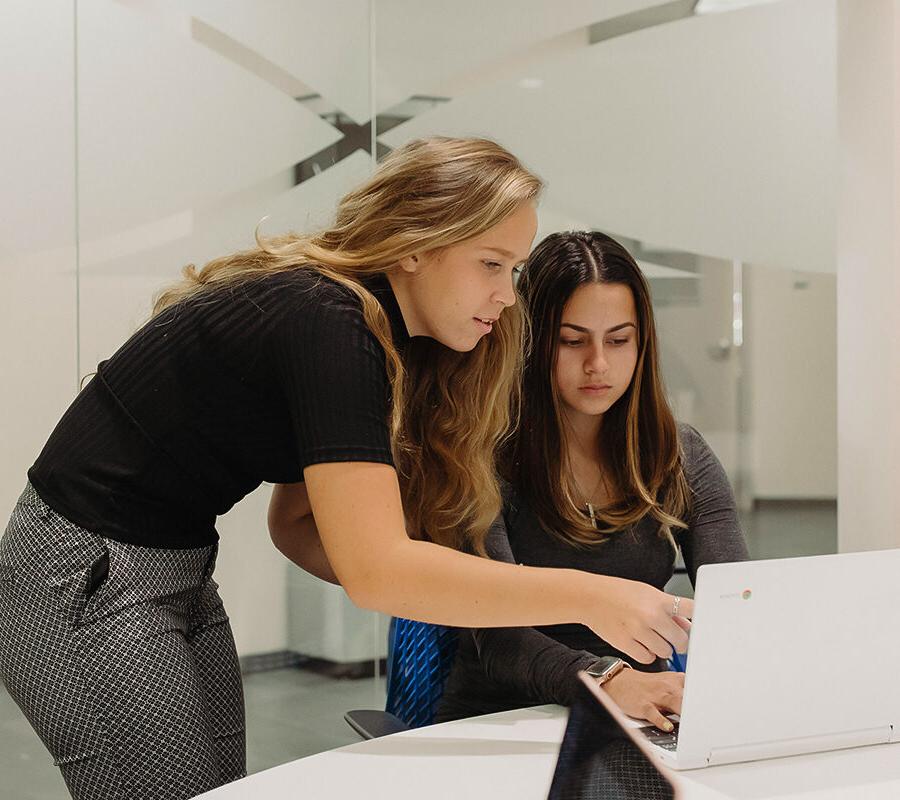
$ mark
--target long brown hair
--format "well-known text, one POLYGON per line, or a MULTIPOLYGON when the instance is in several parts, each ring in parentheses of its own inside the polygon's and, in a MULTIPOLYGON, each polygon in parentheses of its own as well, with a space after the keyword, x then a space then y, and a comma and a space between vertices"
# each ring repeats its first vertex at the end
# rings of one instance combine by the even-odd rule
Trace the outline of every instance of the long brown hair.
POLYGON ((683 528, 690 501, 676 423, 665 395, 658 362, 658 346, 649 287, 636 262, 620 243, 600 232, 567 232, 548 235, 532 252, 519 285, 531 326, 532 348, 524 368, 521 424, 507 451, 504 472, 527 498, 545 530, 573 545, 591 545, 605 540, 608 534, 627 528, 649 515, 660 523, 660 533, 672 541, 671 527, 683 528), (613 502, 596 514, 602 525, 600 536, 578 509, 573 499, 577 495, 565 450, 561 404, 553 377, 563 311, 570 297, 580 286, 591 283, 624 284, 632 291, 638 318, 638 356, 630 386, 605 414, 600 433, 600 445, 613 502))
POLYGON ((501 505, 495 467, 495 453, 514 423, 518 409, 523 341, 523 317, 519 305, 506 309, 492 330, 470 353, 457 353, 435 341, 413 341, 403 362, 392 341, 388 318, 374 296, 359 281, 361 277, 394 270, 399 260, 414 253, 438 250, 477 236, 509 217, 524 203, 536 201, 543 184, 510 153, 490 140, 437 137, 412 141, 390 154, 367 181, 344 197, 339 204, 333 225, 316 233, 286 235, 259 240, 257 248, 213 260, 198 271, 192 264, 183 270, 183 280, 163 291, 155 300, 154 314, 206 291, 277 272, 310 268, 341 284, 359 299, 366 322, 384 349, 393 400, 391 415, 392 446, 410 535, 485 555, 484 538, 501 505))

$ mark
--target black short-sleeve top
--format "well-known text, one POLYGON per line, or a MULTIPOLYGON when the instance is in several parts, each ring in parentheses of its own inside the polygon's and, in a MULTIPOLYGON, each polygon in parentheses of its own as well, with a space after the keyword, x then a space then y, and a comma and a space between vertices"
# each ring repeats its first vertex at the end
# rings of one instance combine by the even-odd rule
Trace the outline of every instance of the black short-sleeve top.
MULTIPOLYGON (((304 467, 321 462, 362 461, 392 464, 389 423, 390 391, 383 349, 365 322, 359 300, 348 289, 306 267, 205 291, 167 309, 140 328, 96 373, 63 416, 27 476, 48 505, 78 525, 113 540, 156 548, 193 548, 216 542, 215 519, 263 482, 286 483, 301 481, 304 467)), ((389 316, 394 344, 403 355, 409 338, 397 301, 385 276, 379 275, 364 281, 389 316)))

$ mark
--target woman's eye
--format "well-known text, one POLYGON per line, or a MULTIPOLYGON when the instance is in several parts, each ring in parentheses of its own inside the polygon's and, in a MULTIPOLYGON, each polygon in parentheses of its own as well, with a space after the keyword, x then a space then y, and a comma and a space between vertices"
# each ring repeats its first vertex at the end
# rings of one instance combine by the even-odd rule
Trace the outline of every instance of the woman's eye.
POLYGON ((482 262, 488 269, 493 270, 498 270, 503 266, 499 262, 486 260, 482 262))
POLYGON ((518 266, 514 266, 512 272, 514 276, 521 276, 524 270, 524 266, 522 265, 516 265, 518 266))
POLYGON ((621 346, 626 344, 629 342, 629 338, 620 338, 616 339, 611 339, 608 343, 614 346, 621 346))
POLYGON ((561 344, 570 347, 574 347, 579 346, 583 342, 580 340, 561 339, 561 344))

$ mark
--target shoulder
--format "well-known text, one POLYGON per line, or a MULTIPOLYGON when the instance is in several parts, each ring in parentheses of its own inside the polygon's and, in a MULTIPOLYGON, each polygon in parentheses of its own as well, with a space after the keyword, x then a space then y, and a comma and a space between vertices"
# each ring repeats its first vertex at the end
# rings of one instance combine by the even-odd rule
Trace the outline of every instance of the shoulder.
POLYGON ((331 380, 347 386, 352 374, 367 387, 367 381, 375 381, 378 396, 387 377, 384 351, 377 337, 366 323, 361 302, 352 290, 311 269, 303 269, 266 276, 249 301, 259 306, 257 317, 266 330, 265 344, 268 356, 291 381, 306 380, 314 376, 317 381, 331 380))
POLYGON ((722 464, 712 448, 701 434, 693 426, 683 423, 679 423, 678 428, 682 451, 683 464, 686 480, 693 491, 714 491, 727 485, 727 479, 722 464))
POLYGON ((678 434, 685 466, 694 466, 716 458, 714 451, 701 433, 688 423, 677 422, 678 434))
POLYGON ((249 300, 257 306, 260 312, 272 315, 274 331, 289 335, 302 334, 348 336, 355 340, 375 340, 365 321, 361 301, 352 290, 312 268, 301 267, 296 269, 265 276, 247 288, 249 300))
POLYGON ((248 285, 248 291, 259 294, 265 298, 281 304, 289 304, 294 308, 306 308, 320 306, 336 308, 361 313, 361 305, 358 298, 350 289, 318 271, 313 267, 300 267, 264 276, 248 285))

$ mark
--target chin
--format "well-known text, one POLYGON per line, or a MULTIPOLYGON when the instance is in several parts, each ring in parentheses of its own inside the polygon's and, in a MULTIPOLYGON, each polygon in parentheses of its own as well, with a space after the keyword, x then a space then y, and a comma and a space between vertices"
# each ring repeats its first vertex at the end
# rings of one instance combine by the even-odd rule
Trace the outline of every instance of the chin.
POLYGON ((578 409, 580 413, 586 416, 602 416, 608 411, 611 406, 596 406, 588 408, 582 408, 578 409))
POLYGON ((435 337, 437 341, 446 347, 454 351, 462 353, 466 352, 470 352, 475 349, 481 340, 481 337, 474 339, 470 339, 466 340, 461 337, 452 339, 435 337))
POLYGON ((614 403, 605 402, 587 403, 582 400, 580 402, 568 403, 575 411, 585 416, 599 416, 604 414, 611 408, 614 403))
POLYGON ((477 345, 477 343, 469 345, 445 345, 450 349, 456 352, 465 353, 473 351, 477 345))

